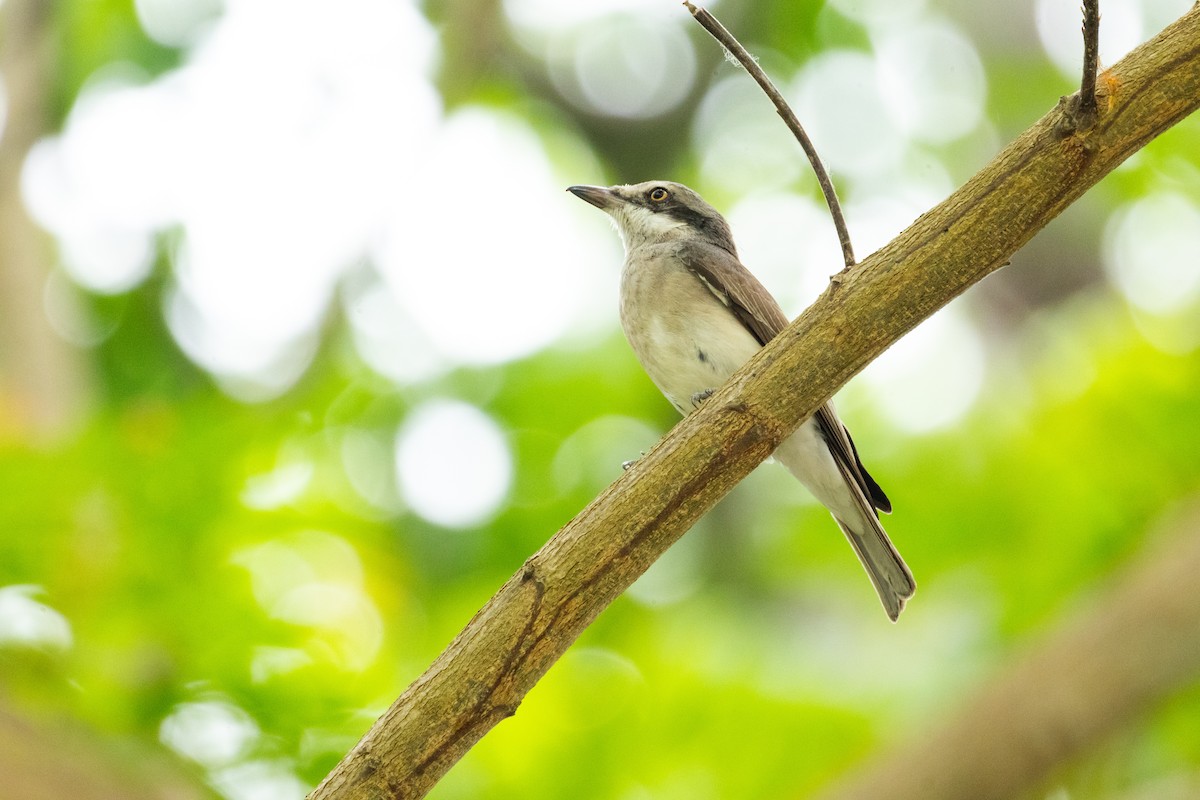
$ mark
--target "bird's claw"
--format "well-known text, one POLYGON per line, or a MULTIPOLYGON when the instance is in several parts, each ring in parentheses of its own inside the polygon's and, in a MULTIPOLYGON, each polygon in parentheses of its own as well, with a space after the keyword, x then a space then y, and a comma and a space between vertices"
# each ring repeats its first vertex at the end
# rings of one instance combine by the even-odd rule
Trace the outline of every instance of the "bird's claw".
POLYGON ((705 400, 714 394, 714 389, 710 388, 695 393, 691 396, 691 400, 693 407, 697 407, 705 400))

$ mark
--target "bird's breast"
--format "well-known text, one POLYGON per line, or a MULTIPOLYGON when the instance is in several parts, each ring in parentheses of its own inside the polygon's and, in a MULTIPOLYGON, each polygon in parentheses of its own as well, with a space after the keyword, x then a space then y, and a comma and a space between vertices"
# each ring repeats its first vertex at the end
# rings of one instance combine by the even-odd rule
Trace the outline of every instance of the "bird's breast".
POLYGON ((732 312, 702 281, 668 253, 642 254, 634 251, 626 261, 621 283, 621 324, 632 348, 650 378, 682 414, 693 409, 692 396, 718 387, 759 348, 759 344, 732 312))

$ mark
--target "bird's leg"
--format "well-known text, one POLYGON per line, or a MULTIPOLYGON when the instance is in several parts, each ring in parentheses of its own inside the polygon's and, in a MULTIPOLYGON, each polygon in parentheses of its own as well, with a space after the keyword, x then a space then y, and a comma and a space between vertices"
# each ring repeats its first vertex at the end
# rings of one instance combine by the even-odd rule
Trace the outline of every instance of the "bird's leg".
POLYGON ((693 407, 697 407, 705 400, 714 394, 715 389, 709 388, 702 391, 696 392, 691 396, 691 400, 693 407))

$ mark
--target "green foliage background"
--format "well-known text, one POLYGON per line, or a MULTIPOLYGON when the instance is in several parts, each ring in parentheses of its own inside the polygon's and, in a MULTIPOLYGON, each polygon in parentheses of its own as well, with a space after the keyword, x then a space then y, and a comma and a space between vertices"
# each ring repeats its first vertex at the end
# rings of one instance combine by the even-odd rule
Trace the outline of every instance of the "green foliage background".
MULTIPOLYGON (((155 278, 123 296, 87 298, 91 313, 116 323, 113 333, 85 354, 100 396, 84 426, 49 446, 7 429, 0 445, 0 586, 28 584, 70 623, 74 644, 64 650, 0 647, 3 704, 39 718, 73 719, 96 733, 159 749, 160 725, 180 704, 211 700, 239 709, 261 732, 239 759, 284 764, 306 784, 315 784, 521 562, 611 480, 640 446, 628 431, 669 429, 674 414, 642 375, 615 326, 604 337, 561 344, 500 368, 461 369, 422 385, 396 386, 363 366, 340 320, 329 323, 318 359, 295 388, 273 401, 250 405, 229 398, 177 349, 161 318, 162 277, 171 269, 165 250, 155 278), (415 403, 429 396, 458 397, 481 406, 506 429, 517 469, 504 510, 482 529, 447 533, 403 509, 384 515, 356 496, 338 456, 349 435, 367 434, 387 443, 415 403), (291 624, 268 614, 247 563, 270 543, 329 555, 329 569, 343 579, 353 572, 382 622, 381 645, 368 664, 354 661, 358 633, 291 624), (269 508, 246 503, 253 482, 301 461, 315 470, 304 490, 269 508), (585 456, 565 468, 560 450, 571 440, 585 456), (293 667, 255 671, 276 653, 293 667)), ((1166 352, 1145 339, 1145 328, 1194 331, 1196 312, 1146 322, 1106 283, 1098 268, 1100 223, 1110 208, 1146 192, 1162 172, 1200 166, 1200 120, 1188 119, 1038 238, 1007 271, 959 300, 991 330, 986 388, 969 414, 953 428, 918 437, 892 428, 852 386, 841 402, 867 460, 897 505, 888 525, 919 579, 920 591, 898 626, 888 626, 832 522, 774 467, 763 467, 684 539, 634 594, 613 604, 508 722, 501 723, 435 790, 433 797, 752 798, 802 796, 949 713, 1012 654, 1064 611, 1088 603, 1141 547, 1162 515, 1200 489, 1200 356, 1193 346, 1166 352), (1002 302, 1014 292, 1024 299, 1016 312, 1002 302), (1062 254, 1071 279, 1055 278, 1062 254)), ((664 117, 629 124, 580 113, 531 75, 531 66, 500 25, 465 36, 463 20, 498 14, 492 4, 433 0, 425 8, 445 47, 439 80, 447 103, 485 102, 575 128, 587 137, 615 181, 668 173, 688 182, 699 157, 673 131, 694 109, 698 96, 664 117)), ((1054 780, 1071 797, 1106 797, 1152 778, 1200 769, 1200 692, 1193 689, 1131 723, 1116 739, 1054 780)), ((178 64, 179 54, 144 37, 128 2, 61 2, 54 22, 62 53, 53 106, 61 119, 88 75, 116 58, 154 74, 178 64)), ((1071 90, 1032 42, 989 42, 964 3, 938 6, 975 37, 989 82, 987 115, 1003 135, 1018 131, 1071 90)), ((860 27, 818 4, 765 0, 718 11, 768 66, 837 46, 868 47, 860 27)), ((949 144, 936 154, 960 180, 988 156, 949 144)), ((703 63, 715 69, 717 55, 695 30, 703 63)), ((1184 181, 1183 190, 1200 203, 1200 185, 1184 181)))

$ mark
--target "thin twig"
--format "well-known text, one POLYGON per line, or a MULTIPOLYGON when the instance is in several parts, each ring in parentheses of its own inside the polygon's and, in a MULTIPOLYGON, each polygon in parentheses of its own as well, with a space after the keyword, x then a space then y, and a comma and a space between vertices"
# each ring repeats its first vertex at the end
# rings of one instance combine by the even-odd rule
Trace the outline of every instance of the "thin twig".
POLYGON ((1082 29, 1084 44, 1084 53, 1082 77, 1078 110, 1080 127, 1085 130, 1091 127, 1097 116, 1096 82, 1098 67, 1099 9, 1098 0, 1083 0, 1083 18, 1082 29))
POLYGON ((741 43, 706 9, 700 8, 685 0, 684 4, 700 25, 720 43, 757 82, 775 106, 777 112, 794 135, 810 161, 836 227, 846 268, 854 267, 855 259, 844 217, 832 182, 811 140, 782 96, 762 69, 741 43))

